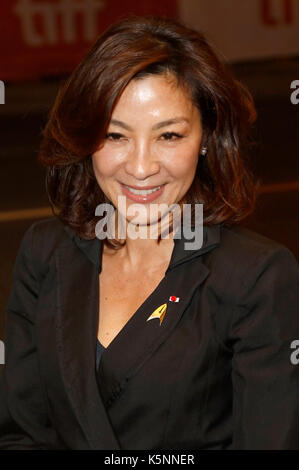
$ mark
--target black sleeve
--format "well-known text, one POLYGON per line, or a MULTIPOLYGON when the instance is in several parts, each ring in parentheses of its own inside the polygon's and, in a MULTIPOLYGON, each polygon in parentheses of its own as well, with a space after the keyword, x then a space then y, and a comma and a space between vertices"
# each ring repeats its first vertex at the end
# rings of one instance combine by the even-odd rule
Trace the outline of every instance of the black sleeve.
POLYGON ((32 250, 34 223, 24 235, 17 255, 14 267, 13 283, 6 312, 5 331, 4 341, 5 345, 5 362, 0 379, 0 449, 47 449, 55 446, 55 432, 48 419, 46 403, 44 398, 40 381, 38 358, 35 337, 35 312, 38 299, 39 283, 33 267, 32 250))
POLYGON ((257 260, 254 279, 244 281, 244 289, 242 297, 234 314, 230 333, 233 346, 232 372, 233 394, 233 409, 234 429, 232 449, 276 449, 299 449, 299 361, 293 360, 296 356, 294 349, 299 339, 299 273, 298 264, 294 256, 286 247, 281 246, 257 260))

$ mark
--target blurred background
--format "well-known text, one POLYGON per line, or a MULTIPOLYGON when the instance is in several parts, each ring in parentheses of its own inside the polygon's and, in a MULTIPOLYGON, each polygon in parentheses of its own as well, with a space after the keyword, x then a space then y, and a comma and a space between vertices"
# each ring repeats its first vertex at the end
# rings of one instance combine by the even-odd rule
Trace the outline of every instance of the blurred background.
MULTIPOLYGON (((253 144, 249 149, 251 166, 262 185, 255 212, 244 225, 287 246, 299 260, 299 216, 298 212, 299 186, 299 0, 83 0, 1 0, 0 32, 1 55, 0 68, 0 239, 1 253, 0 276, 0 339, 2 341, 6 306, 11 286, 14 260, 22 237, 25 231, 34 221, 51 215, 44 184, 44 170, 37 164, 37 155, 42 131, 59 87, 85 54, 99 34, 116 20, 130 14, 156 14, 180 19, 189 26, 203 31, 224 61, 228 63, 237 78, 247 85, 255 99, 258 114, 258 118, 253 130, 253 144)), ((0 363, 3 362, 3 351, 0 347, 0 363)))

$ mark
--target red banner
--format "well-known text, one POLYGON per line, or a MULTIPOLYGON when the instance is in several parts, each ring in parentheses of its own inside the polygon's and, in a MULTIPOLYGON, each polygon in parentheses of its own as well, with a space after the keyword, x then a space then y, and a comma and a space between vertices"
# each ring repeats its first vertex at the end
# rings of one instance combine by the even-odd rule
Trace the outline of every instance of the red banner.
POLYGON ((290 56, 298 56, 299 52, 299 0, 178 0, 178 6, 180 19, 189 26, 204 32, 221 56, 232 62, 290 56))
POLYGON ((1 56, 0 67, 0 79, 6 81, 13 81, 69 73, 81 59, 101 32, 119 18, 132 14, 153 14, 173 17, 177 17, 177 4, 176 0, 117 0, 1 0, 0 31, 1 56))

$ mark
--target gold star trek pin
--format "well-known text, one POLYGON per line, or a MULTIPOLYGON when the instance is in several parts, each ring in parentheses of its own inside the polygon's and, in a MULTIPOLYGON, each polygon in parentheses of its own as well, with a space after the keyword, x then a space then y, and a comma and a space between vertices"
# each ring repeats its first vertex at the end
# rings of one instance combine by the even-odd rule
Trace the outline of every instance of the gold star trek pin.
POLYGON ((166 303, 161 305, 148 317, 147 321, 151 320, 155 318, 159 318, 160 320, 160 326, 165 316, 166 311, 167 307, 167 305, 166 303))

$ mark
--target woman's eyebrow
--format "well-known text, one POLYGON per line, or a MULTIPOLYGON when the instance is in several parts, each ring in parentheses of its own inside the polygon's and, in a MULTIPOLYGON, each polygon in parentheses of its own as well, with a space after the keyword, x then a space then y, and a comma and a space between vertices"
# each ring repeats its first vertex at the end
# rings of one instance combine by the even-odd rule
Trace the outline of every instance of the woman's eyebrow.
MULTIPOLYGON (((186 122, 188 123, 190 122, 188 118, 184 117, 177 117, 175 118, 169 119, 158 123, 153 126, 152 129, 155 130, 159 129, 168 125, 174 124, 182 122, 186 122)), ((115 119, 111 119, 110 124, 123 128, 129 131, 133 131, 133 130, 130 126, 123 122, 115 119)))

